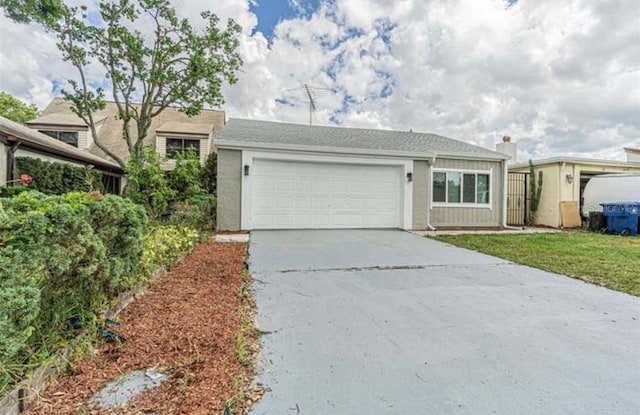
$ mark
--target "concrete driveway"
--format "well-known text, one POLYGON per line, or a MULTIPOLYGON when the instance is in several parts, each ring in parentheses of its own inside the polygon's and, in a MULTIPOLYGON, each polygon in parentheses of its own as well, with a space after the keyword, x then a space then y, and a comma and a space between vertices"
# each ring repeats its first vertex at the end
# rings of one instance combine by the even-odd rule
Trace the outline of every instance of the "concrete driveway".
POLYGON ((269 332, 262 337, 262 352, 258 381, 271 389, 253 408, 253 414, 510 414, 640 414, 640 299, 562 276, 555 275, 399 231, 385 230, 331 230, 327 231, 252 231, 250 246, 250 269, 255 278, 259 328, 269 332))

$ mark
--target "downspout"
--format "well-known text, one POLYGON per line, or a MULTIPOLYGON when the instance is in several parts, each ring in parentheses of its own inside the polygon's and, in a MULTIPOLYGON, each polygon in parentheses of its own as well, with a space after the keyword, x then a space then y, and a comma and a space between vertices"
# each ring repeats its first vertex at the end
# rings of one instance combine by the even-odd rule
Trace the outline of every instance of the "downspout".
POLYGON ((558 224, 559 224, 560 229, 564 227, 562 221, 561 211, 560 207, 562 200, 562 187, 564 184, 563 180, 564 170, 566 166, 566 162, 563 162, 560 169, 558 181, 558 196, 557 215, 556 219, 558 224))
POLYGON ((508 203, 508 166, 507 161, 505 158, 502 162, 503 176, 503 186, 502 184, 503 192, 502 215, 502 228, 508 228, 508 219, 507 215, 508 203))
POLYGON ((431 225, 430 221, 432 205, 433 193, 433 167, 435 163, 436 157, 434 155, 429 163, 429 176, 428 181, 429 179, 428 188, 430 189, 428 198, 427 203, 427 222, 426 224, 428 229, 432 231, 436 231, 435 227, 431 225))

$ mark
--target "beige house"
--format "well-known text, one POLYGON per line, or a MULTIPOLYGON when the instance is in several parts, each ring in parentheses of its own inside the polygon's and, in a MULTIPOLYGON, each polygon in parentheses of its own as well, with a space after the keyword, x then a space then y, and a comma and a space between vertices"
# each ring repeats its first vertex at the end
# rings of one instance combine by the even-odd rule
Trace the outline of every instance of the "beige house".
MULTIPOLYGON (((169 169, 173 167, 173 158, 180 152, 189 150, 195 152, 203 164, 210 153, 214 151, 213 136, 225 123, 225 111, 205 109, 195 116, 191 117, 179 112, 177 108, 170 107, 154 118, 144 145, 152 145, 161 157, 166 157, 165 167, 169 169)), ((95 143, 87 125, 71 111, 69 103, 60 98, 55 98, 44 110, 38 118, 27 123, 28 127, 75 147, 106 159, 110 159, 95 143)), ((126 160, 128 156, 128 149, 125 141, 122 137, 122 122, 116 118, 117 108, 115 102, 107 102, 105 109, 95 112, 98 140, 118 156, 126 160)))
POLYGON ((216 138, 218 161, 218 183, 217 225, 219 230, 357 228, 394 228, 419 230, 457 227, 474 228, 506 226, 506 155, 460 141, 432 134, 411 132, 315 126, 236 119, 231 119, 216 138))
MULTIPOLYGON (((533 164, 537 175, 539 171, 543 172, 543 182, 541 198, 538 210, 533 216, 534 224, 553 227, 562 227, 562 222, 560 207, 560 202, 575 201, 582 207, 582 196, 584 189, 590 178, 601 174, 624 173, 640 173, 640 158, 634 159, 632 152, 640 153, 639 150, 627 149, 628 161, 617 161, 580 158, 561 157, 537 160, 533 164)), ((530 170, 528 162, 509 165, 509 173, 528 173, 530 170)))
POLYGON ((5 118, 0 117, 0 186, 17 179, 15 170, 16 158, 23 157, 37 158, 45 161, 72 164, 80 166, 91 166, 102 174, 105 190, 115 193, 119 192, 124 171, 117 163, 79 149, 5 118))

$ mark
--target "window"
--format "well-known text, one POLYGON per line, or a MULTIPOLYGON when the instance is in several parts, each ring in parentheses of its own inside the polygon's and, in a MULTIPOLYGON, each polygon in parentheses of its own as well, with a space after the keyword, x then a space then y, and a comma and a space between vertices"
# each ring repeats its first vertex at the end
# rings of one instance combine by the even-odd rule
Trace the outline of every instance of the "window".
POLYGON ((69 144, 75 147, 78 147, 78 132, 62 131, 56 131, 40 130, 39 132, 49 136, 64 143, 69 144))
POLYGON ((470 205, 490 205, 490 174, 483 172, 451 171, 433 171, 433 202, 437 204, 448 204, 461 206, 470 205))
POLYGON ((166 154, 169 159, 175 159, 177 154, 182 153, 189 152, 193 152, 199 159, 200 155, 200 140, 196 139, 169 138, 168 138, 166 141, 166 154))

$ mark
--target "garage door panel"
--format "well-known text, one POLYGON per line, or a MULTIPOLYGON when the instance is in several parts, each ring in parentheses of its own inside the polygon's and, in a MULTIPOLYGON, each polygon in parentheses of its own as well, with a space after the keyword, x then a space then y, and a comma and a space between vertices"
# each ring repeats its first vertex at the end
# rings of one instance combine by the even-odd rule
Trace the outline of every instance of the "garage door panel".
POLYGON ((252 168, 253 177, 251 211, 253 229, 302 228, 336 228, 399 227, 401 218, 402 176, 400 166, 315 163, 292 161, 255 159, 252 168))

